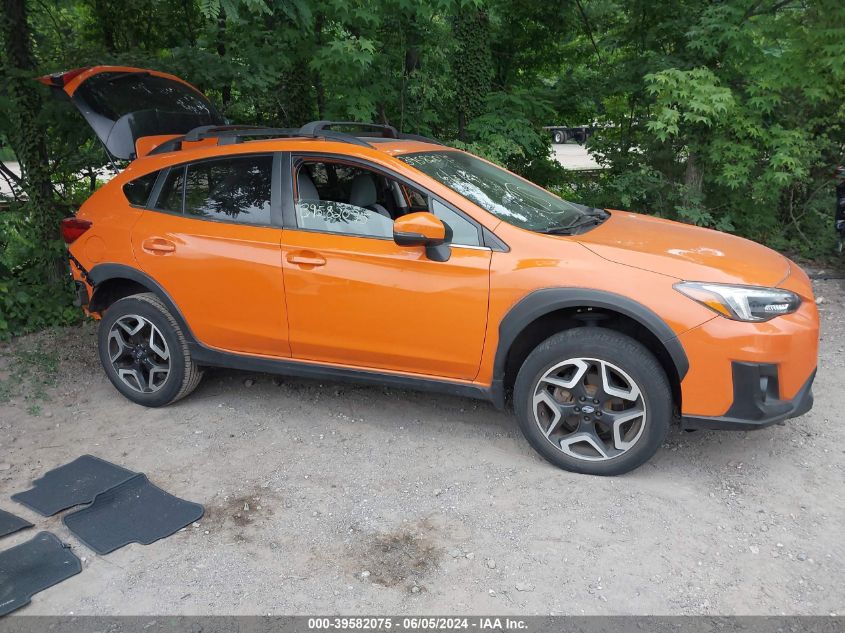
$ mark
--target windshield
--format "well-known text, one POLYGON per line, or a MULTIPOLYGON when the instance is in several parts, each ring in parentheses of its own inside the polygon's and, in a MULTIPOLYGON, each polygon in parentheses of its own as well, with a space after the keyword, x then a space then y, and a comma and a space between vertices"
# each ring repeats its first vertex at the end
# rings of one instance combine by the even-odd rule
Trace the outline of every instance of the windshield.
POLYGON ((402 155, 397 157, 433 178, 505 222, 525 229, 542 232, 558 229, 565 229, 594 217, 598 212, 604 218, 604 212, 564 200, 537 186, 487 162, 466 153, 457 151, 438 151, 402 155))

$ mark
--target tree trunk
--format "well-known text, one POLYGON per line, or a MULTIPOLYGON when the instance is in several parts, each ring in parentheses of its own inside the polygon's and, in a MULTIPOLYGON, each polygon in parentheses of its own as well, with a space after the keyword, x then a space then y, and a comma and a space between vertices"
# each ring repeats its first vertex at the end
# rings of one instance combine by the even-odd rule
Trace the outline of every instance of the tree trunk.
POLYGON ((690 207, 698 206, 701 202, 704 173, 699 163, 697 153, 690 151, 686 164, 684 183, 685 183, 685 191, 684 196, 686 205, 690 207))
POLYGON ((5 57, 3 72, 8 97, 11 104, 9 115, 12 124, 7 133, 10 144, 20 163, 23 187, 29 199, 35 235, 45 240, 57 238, 56 213, 53 205, 49 163, 45 130, 38 120, 42 105, 38 84, 33 80, 37 74, 31 46, 31 37, 25 0, 3 0, 3 11, 0 20, 5 57))
POLYGON ((95 0, 93 6, 97 21, 100 27, 105 49, 110 53, 115 53, 117 49, 115 36, 114 21, 115 16, 107 0, 95 0))
MULTIPOLYGON (((227 50, 226 47, 226 39, 227 19, 225 10, 221 7, 218 19, 217 32, 216 48, 218 55, 225 60, 227 50)), ((228 83, 221 87, 221 99, 224 112, 228 107, 231 101, 231 87, 228 83)))
MULTIPOLYGON (((400 131, 405 131, 405 116, 408 85, 412 80, 414 74, 421 66, 420 34, 415 15, 412 15, 406 23, 402 25, 405 33, 405 45, 403 71, 400 94, 400 102, 399 107, 400 111, 399 126, 400 131)), ((414 109, 411 114, 411 119, 418 109, 414 109)))
MULTIPOLYGON (((322 79, 321 73, 315 69, 314 72, 314 84, 316 92, 317 110, 318 119, 323 119, 325 115, 325 90, 322 79)), ((323 33, 323 23, 324 19, 322 13, 317 13, 315 23, 315 39, 317 51, 321 48, 323 41, 322 37, 323 33)))
POLYGON ((456 53, 452 61, 452 73, 456 88, 456 107, 458 134, 459 140, 465 140, 465 130, 470 121, 482 111, 484 100, 490 91, 493 74, 492 56, 490 44, 491 38, 491 29, 488 16, 485 12, 471 7, 461 10, 452 20, 452 31, 458 45, 456 53))

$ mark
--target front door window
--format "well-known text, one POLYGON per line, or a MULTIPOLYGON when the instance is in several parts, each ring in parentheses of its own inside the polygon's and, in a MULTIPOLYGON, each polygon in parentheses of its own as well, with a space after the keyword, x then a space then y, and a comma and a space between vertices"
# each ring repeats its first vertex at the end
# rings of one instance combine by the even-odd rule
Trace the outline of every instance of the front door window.
POLYGON ((478 226, 436 199, 380 173, 361 166, 338 162, 308 160, 302 163, 296 171, 296 185, 297 195, 295 207, 297 227, 306 230, 374 238, 392 239, 394 220, 404 214, 421 211, 430 211, 452 228, 452 245, 479 246, 481 242, 478 226))

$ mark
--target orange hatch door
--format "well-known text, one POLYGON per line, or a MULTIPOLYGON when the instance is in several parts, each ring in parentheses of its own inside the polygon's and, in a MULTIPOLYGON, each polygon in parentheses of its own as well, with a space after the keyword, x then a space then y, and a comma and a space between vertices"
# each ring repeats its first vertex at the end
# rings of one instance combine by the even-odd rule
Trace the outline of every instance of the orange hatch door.
POLYGON ((153 70, 120 66, 94 66, 40 77, 39 81, 66 95, 78 110, 111 155, 119 159, 135 159, 136 143, 139 139, 152 136, 181 135, 196 127, 210 125, 223 125, 226 121, 206 96, 193 86, 176 76, 153 70))

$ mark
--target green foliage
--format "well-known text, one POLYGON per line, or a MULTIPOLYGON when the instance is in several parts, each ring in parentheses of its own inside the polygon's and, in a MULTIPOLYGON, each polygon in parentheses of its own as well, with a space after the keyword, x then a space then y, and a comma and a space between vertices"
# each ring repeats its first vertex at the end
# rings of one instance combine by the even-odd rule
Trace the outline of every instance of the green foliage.
POLYGON ((475 139, 466 143, 455 140, 454 145, 482 156, 516 171, 524 172, 532 162, 546 159, 550 151, 549 134, 536 126, 535 121, 547 120, 553 112, 550 106, 543 100, 523 91, 517 91, 513 94, 494 92, 488 94, 480 107, 482 113, 471 120, 466 128, 469 138, 475 139))
POLYGON ((734 102, 731 91, 718 85, 719 79, 707 68, 700 68, 684 71, 673 68, 645 75, 647 92, 654 97, 655 116, 647 122, 647 129, 661 141, 680 136, 683 128, 692 128, 682 135, 686 139, 700 126, 712 128, 727 120, 733 110, 734 102))
POLYGON ((844 160, 845 138, 842 125, 845 100, 845 51, 841 44, 845 26, 845 5, 827 0, 805 4, 781 1, 700 3, 675 0, 656 6, 638 2, 606 3, 599 0, 584 5, 594 34, 599 33, 598 50, 586 34, 574 40, 566 55, 581 64, 587 54, 594 69, 595 93, 602 96, 604 126, 590 143, 609 169, 590 190, 595 199, 702 225, 736 232, 779 248, 815 257, 832 251, 833 168, 844 160))
POLYGON ((482 114, 485 97, 490 90, 493 72, 490 45, 490 27, 488 15, 478 8, 470 6, 459 10, 452 20, 452 31, 457 45, 452 63, 452 71, 456 82, 455 103, 458 115, 458 135, 461 140, 465 140, 465 129, 468 121, 482 114))
POLYGON ((0 337, 78 318, 62 263, 64 247, 56 240, 58 219, 73 212, 98 185, 98 172, 107 164, 101 148, 68 104, 51 99, 33 76, 93 64, 116 63, 161 69, 186 78, 209 95, 232 121, 295 127, 316 118, 368 120, 393 124, 403 131, 428 135, 480 154, 574 200, 601 207, 629 209, 737 233, 809 257, 832 251, 833 170, 845 153, 845 10, 842 0, 728 0, 706 3, 695 0, 581 0, 566 4, 514 0, 118 0, 7 1, 5 6, 24 9, 1 16, 0 158, 23 163, 23 179, 0 212, 0 337), (543 124, 597 125, 589 146, 606 169, 598 173, 568 173, 550 158, 549 136, 543 124))
POLYGON ((0 340, 10 335, 31 331, 58 324, 68 324, 79 321, 81 316, 79 310, 72 305, 73 297, 72 289, 64 262, 64 244, 56 237, 46 243, 42 240, 41 231, 35 231, 27 220, 31 212, 31 204, 27 203, 0 213, 0 340))

